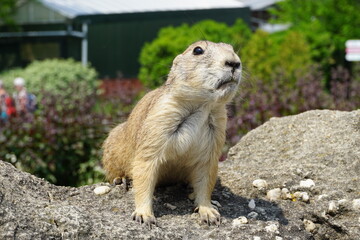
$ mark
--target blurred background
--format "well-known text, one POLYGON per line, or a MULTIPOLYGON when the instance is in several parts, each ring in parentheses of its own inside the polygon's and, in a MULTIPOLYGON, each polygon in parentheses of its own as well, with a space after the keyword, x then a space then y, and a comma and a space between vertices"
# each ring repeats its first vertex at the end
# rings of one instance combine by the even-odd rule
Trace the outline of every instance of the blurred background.
POLYGON ((332 109, 350 111, 360 108, 360 0, 196 0, 198 1, 152 0, 0 0, 0 159, 11 163, 20 169, 44 178, 58 185, 78 186, 103 181, 103 172, 100 164, 102 143, 110 129, 126 119, 136 102, 147 92, 159 86, 165 82, 174 57, 184 51, 189 44, 198 40, 207 40, 232 44, 242 60, 244 68, 243 81, 234 101, 228 106, 229 116, 226 145, 221 160, 225 160, 228 149, 235 144, 248 132, 271 118, 295 114, 314 109, 332 109))

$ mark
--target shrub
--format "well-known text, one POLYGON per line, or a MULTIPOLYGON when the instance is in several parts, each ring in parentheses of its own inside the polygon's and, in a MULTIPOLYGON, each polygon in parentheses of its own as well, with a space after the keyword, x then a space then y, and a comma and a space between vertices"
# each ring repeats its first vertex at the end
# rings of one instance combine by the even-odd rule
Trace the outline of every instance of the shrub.
POLYGON ((8 87, 12 86, 12 82, 15 77, 21 76, 27 80, 26 85, 29 91, 37 95, 39 108, 35 113, 12 118, 7 122, 0 123, 0 155, 3 160, 8 161, 23 170, 44 178, 55 184, 77 186, 103 180, 103 174, 100 166, 101 152, 101 144, 114 121, 119 122, 123 120, 130 108, 126 108, 124 112, 118 109, 125 105, 114 100, 110 103, 99 97, 96 91, 96 73, 94 69, 88 67, 84 67, 79 63, 72 60, 48 60, 41 62, 34 62, 24 69, 16 69, 2 73, 1 77, 8 87))
POLYGON ((157 37, 153 42, 145 44, 140 55, 140 61, 141 65, 139 77, 145 86, 152 88, 159 86, 165 81, 173 60, 179 53, 183 52, 188 45, 198 40, 203 39, 209 40, 215 42, 224 42, 232 44, 234 48, 239 54, 243 62, 245 70, 254 77, 261 79, 265 82, 270 82, 275 71, 281 71, 286 77, 290 84, 295 85, 295 81, 302 69, 306 69, 312 62, 311 57, 310 47, 305 37, 302 33, 294 31, 271 35, 260 30, 252 34, 248 27, 240 20, 230 27, 225 24, 207 20, 191 26, 184 24, 178 27, 168 27, 161 29, 157 37))
POLYGON ((139 78, 145 86, 152 88, 158 87, 164 83, 168 74, 174 58, 185 50, 187 46, 196 41, 201 40, 207 40, 215 42, 224 42, 232 44, 236 50, 242 49, 251 34, 250 29, 244 24, 242 20, 237 20, 234 25, 230 26, 210 20, 205 20, 191 26, 184 24, 178 27, 165 27, 160 30, 156 39, 150 43, 146 43, 143 48, 140 55, 140 62, 141 66, 139 76, 139 78))
POLYGON ((317 109, 354 110, 360 108, 360 82, 351 78, 349 72, 342 67, 337 67, 332 70, 331 91, 329 92, 324 91, 323 83, 324 73, 317 67, 309 67, 306 72, 302 77, 297 78, 296 85, 294 88, 283 82, 287 82, 287 76, 280 73, 275 74, 270 83, 265 84, 260 80, 249 80, 243 83, 238 94, 231 105, 229 105, 229 110, 230 117, 227 130, 228 138, 228 145, 234 145, 245 134, 249 131, 259 126, 272 117, 277 117, 296 114, 310 110, 317 109))
MULTIPOLYGON (((108 111, 108 102, 99 102, 96 94, 86 95, 84 93, 74 99, 72 93, 64 94, 57 94, 46 92, 41 92, 43 97, 40 103, 41 109, 33 115, 29 115, 25 117, 20 117, 12 118, 10 122, 3 123, 0 127, 0 156, 4 157, 4 160, 10 162, 20 169, 44 178, 57 185, 77 186, 85 184, 90 184, 99 181, 103 181, 103 173, 100 166, 101 152, 101 145, 108 132, 114 123, 122 121, 128 113, 119 111, 111 110, 112 117, 103 111, 108 111), (59 104, 66 100, 73 103, 66 105, 59 104), (96 111, 93 110, 96 105, 97 107, 96 111)), ((74 89, 78 89, 77 83, 73 83, 68 86, 74 89)), ((115 105, 119 106, 119 102, 115 105)))
POLYGON ((276 34, 271 35, 258 29, 251 37, 248 43, 240 53, 241 58, 246 71, 254 78, 261 79, 264 84, 271 84, 275 72, 283 74, 286 79, 287 83, 295 87, 296 80, 304 71, 312 63, 311 59, 310 48, 304 37, 301 33, 294 31, 288 31, 284 33, 276 34))
POLYGON ((341 66, 337 66, 336 68, 333 68, 331 72, 330 91, 332 98, 333 104, 332 108, 337 109, 350 111, 356 109, 360 108, 360 82, 357 78, 359 75, 355 73, 352 77, 347 69, 341 66))
POLYGON ((358 15, 360 8, 360 2, 357 0, 319 0, 315 1, 303 0, 285 0, 277 2, 276 7, 271 12, 274 18, 278 22, 291 24, 291 28, 302 32, 310 43, 312 51, 311 52, 313 59, 320 63, 328 69, 329 65, 340 64, 344 64, 345 45, 345 41, 349 39, 356 39, 360 34, 360 30, 358 26, 360 25, 360 19, 358 15))
POLYGON ((96 90, 97 84, 96 80, 97 74, 93 68, 89 67, 84 67, 82 64, 71 59, 64 60, 58 59, 50 59, 52 60, 36 61, 27 66, 24 70, 18 69, 13 70, 0 74, 0 79, 4 80, 5 87, 11 89, 13 85, 13 81, 15 77, 23 77, 26 81, 26 86, 29 91, 41 98, 42 90, 48 92, 52 92, 55 94, 69 94, 78 95, 83 94, 90 95, 96 90), (71 89, 70 86, 74 82, 78 82, 76 89, 71 89))

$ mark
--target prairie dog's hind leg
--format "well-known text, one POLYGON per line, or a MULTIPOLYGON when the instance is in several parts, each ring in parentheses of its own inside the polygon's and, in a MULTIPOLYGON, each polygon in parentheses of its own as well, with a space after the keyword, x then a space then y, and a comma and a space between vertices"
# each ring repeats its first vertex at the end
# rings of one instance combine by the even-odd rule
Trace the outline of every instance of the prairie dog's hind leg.
POLYGON ((125 126, 126 122, 119 125, 112 130, 109 135, 104 142, 102 147, 103 153, 102 160, 102 164, 105 171, 107 180, 111 183, 115 183, 114 181, 118 182, 117 179, 119 178, 121 179, 128 176, 129 169, 130 165, 129 160, 129 151, 126 150, 128 146, 124 145, 119 145, 120 140, 125 134, 125 126))

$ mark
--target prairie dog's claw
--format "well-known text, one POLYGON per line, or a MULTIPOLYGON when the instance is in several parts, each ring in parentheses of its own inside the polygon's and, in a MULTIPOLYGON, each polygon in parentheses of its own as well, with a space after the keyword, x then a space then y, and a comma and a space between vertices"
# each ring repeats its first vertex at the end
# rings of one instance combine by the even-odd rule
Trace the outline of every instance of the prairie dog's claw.
POLYGON ((221 221, 220 215, 218 211, 213 207, 212 206, 210 207, 201 206, 197 208, 200 215, 201 222, 208 224, 209 226, 212 224, 218 226, 220 225, 221 221))
POLYGON ((133 220, 141 224, 143 223, 151 229, 152 225, 157 225, 156 220, 156 219, 153 214, 145 214, 139 213, 135 211, 134 211, 132 215, 131 216, 132 220, 133 220))
POLYGON ((130 183, 128 179, 124 177, 120 178, 122 177, 117 177, 115 178, 114 178, 112 183, 114 186, 119 185, 124 185, 127 192, 129 189, 129 187, 130 183))
POLYGON ((118 177, 117 177, 113 179, 113 183, 111 184, 115 185, 119 185, 123 183, 122 178, 118 177))

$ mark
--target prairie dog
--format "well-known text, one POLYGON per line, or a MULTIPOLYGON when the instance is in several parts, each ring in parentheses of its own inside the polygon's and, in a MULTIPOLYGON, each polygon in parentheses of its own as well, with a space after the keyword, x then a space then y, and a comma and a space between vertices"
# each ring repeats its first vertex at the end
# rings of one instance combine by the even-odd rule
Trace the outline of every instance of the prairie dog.
POLYGON ((102 163, 105 170, 107 178, 110 182, 119 177, 133 178, 133 187, 135 199, 135 210, 132 216, 133 220, 150 225, 155 223, 152 205, 155 186, 159 183, 187 182, 193 187, 196 206, 200 215, 201 220, 209 224, 220 224, 220 214, 211 204, 211 195, 217 178, 218 162, 225 140, 225 134, 227 118, 226 105, 234 97, 241 78, 241 64, 240 59, 235 53, 231 45, 206 41, 200 41, 192 44, 181 54, 174 59, 168 78, 164 85, 146 94, 134 108, 127 121, 114 128, 104 142, 102 163))

